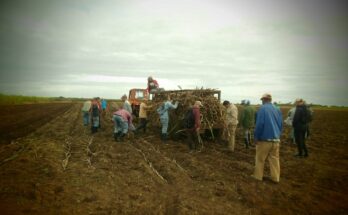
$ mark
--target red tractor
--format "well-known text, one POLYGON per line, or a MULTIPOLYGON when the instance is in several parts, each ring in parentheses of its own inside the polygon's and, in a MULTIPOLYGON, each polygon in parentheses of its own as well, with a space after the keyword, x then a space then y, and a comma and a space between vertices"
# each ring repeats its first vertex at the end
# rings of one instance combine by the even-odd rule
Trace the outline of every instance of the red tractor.
POLYGON ((139 117, 139 114, 140 104, 144 99, 149 97, 149 94, 146 89, 142 89, 134 88, 130 90, 129 93, 128 99, 131 104, 132 109, 133 113, 136 117, 139 117))

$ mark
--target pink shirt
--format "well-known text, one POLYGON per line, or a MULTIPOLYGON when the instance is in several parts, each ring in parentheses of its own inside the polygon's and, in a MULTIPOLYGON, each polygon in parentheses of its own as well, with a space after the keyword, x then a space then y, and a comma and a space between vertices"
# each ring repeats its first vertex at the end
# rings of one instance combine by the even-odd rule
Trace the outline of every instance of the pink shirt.
POLYGON ((129 123, 130 125, 132 122, 132 117, 130 113, 124 109, 121 109, 113 113, 115 115, 121 116, 123 120, 129 123))

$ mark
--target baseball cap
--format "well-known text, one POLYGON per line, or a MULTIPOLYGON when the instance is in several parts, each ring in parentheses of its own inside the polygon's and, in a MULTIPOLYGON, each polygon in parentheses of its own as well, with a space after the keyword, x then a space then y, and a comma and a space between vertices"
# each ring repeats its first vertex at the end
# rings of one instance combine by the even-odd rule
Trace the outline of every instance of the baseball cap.
POLYGON ((262 95, 261 100, 264 99, 272 99, 272 98, 271 94, 267 93, 266 93, 262 95))
POLYGON ((229 101, 225 100, 223 103, 223 105, 229 105, 231 103, 229 101))

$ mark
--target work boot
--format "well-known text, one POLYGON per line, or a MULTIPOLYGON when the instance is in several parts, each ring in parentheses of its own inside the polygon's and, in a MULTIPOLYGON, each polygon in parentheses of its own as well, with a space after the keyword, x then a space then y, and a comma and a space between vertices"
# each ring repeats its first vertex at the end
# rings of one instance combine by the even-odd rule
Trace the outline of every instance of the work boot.
MULTIPOLYGON (((293 156, 296 157, 302 158, 304 156, 300 153, 297 153, 293 156)), ((307 154, 307 156, 308 156, 308 155, 307 154)))
POLYGON ((294 155, 297 157, 302 157, 303 155, 302 148, 299 143, 298 145, 297 143, 298 153, 294 155))
POLYGON ((252 143, 251 138, 251 133, 249 133, 248 136, 248 145, 252 147, 253 147, 255 146, 250 143, 252 143))
POLYGON ((163 133, 162 135, 162 139, 161 137, 163 143, 166 144, 167 142, 167 133, 163 133))
POLYGON ((247 138, 244 138, 246 149, 249 149, 249 142, 247 138))
POLYGON ((120 137, 120 142, 123 142, 124 140, 125 134, 121 132, 120 137))
POLYGON ((115 137, 116 142, 121 142, 121 138, 122 132, 116 132, 118 133, 114 133, 116 134, 116 139, 115 137))
POLYGON ((98 128, 93 126, 92 128, 91 126, 91 132, 92 134, 96 133, 98 128))

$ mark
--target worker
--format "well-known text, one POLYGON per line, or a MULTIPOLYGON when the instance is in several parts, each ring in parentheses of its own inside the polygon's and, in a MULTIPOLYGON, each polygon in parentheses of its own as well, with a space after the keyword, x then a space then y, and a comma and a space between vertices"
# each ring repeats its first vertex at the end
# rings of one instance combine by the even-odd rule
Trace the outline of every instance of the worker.
POLYGON ((176 109, 178 105, 178 101, 176 101, 174 105, 173 105, 169 95, 168 94, 167 101, 162 104, 157 110, 158 113, 160 117, 160 121, 162 126, 161 137, 162 142, 165 143, 166 143, 167 138, 168 134, 167 133, 169 122, 169 116, 168 111, 171 109, 176 109))
POLYGON ((308 125, 310 121, 310 117, 311 117, 304 100, 302 99, 297 99, 296 102, 296 110, 294 116, 292 126, 293 124, 295 140, 298 147, 298 153, 294 155, 297 157, 308 157, 308 151, 305 143, 306 141, 306 133, 308 129, 308 125))
POLYGON ((98 103, 98 98, 94 98, 92 101, 90 110, 91 116, 91 131, 92 133, 96 133, 100 127, 100 117, 101 109, 99 101, 98 103))
POLYGON ((148 79, 147 85, 147 89, 148 93, 152 94, 156 92, 158 90, 159 86, 158 82, 156 81, 158 80, 154 80, 152 76, 149 76, 148 79))
POLYGON ((249 146, 252 146, 251 141, 252 143, 251 137, 252 139, 252 130, 254 126, 255 122, 255 115, 256 111, 255 111, 254 107, 250 106, 250 101, 246 99, 244 100, 243 101, 242 99, 243 109, 241 112, 240 119, 240 123, 243 129, 244 138, 245 146, 248 150, 249 146))
POLYGON ((123 109, 124 109, 130 113, 131 115, 132 113, 132 108, 130 103, 127 98, 127 96, 125 93, 121 98, 121 99, 123 102, 123 109))
POLYGON ((226 101, 223 102, 223 106, 226 108, 225 123, 225 130, 224 135, 225 133, 225 138, 227 141, 227 146, 230 151, 234 151, 235 143, 235 133, 238 122, 238 111, 237 107, 233 104, 226 100, 226 101))
POLYGON ((112 119, 114 123, 115 126, 114 131, 114 139, 118 142, 123 141, 124 136, 128 133, 129 127, 132 123, 132 117, 130 113, 122 107, 120 107, 117 111, 113 113, 113 117, 112 119))
POLYGON ((145 97, 142 101, 140 105, 139 114, 139 124, 136 129, 135 132, 136 133, 141 129, 143 129, 143 132, 146 133, 146 127, 148 122, 147 117, 147 110, 151 108, 152 106, 147 105, 148 99, 145 97))
POLYGON ((190 153, 194 152, 197 148, 197 143, 200 139, 200 135, 201 119, 200 107, 202 107, 203 106, 201 102, 202 101, 195 101, 194 105, 193 105, 192 109, 189 109, 185 117, 185 123, 187 139, 188 144, 190 151, 190 153))
POLYGON ((290 135, 289 139, 291 139, 291 142, 294 144, 296 144, 296 142, 294 134, 294 129, 292 125, 294 116, 295 115, 296 107, 296 100, 294 103, 295 106, 290 109, 287 114, 287 117, 284 122, 285 122, 285 124, 291 127, 290 135))
POLYGON ((104 114, 105 114, 107 107, 107 103, 106 99, 101 99, 101 105, 103 113, 104 114))
POLYGON ((269 163, 271 177, 270 180, 278 184, 280 177, 280 172, 279 151, 280 139, 282 128, 282 114, 280 110, 275 107, 271 102, 273 97, 267 93, 261 97, 262 105, 259 109, 257 113, 256 123, 255 127, 254 136, 254 141, 256 146, 255 167, 254 174, 251 176, 254 178, 261 181, 263 180, 264 164, 265 160, 268 159, 269 163))
POLYGON ((89 113, 91 106, 91 102, 92 101, 88 100, 86 101, 85 101, 81 110, 82 111, 83 119, 84 126, 88 126, 90 121, 90 117, 89 113))

